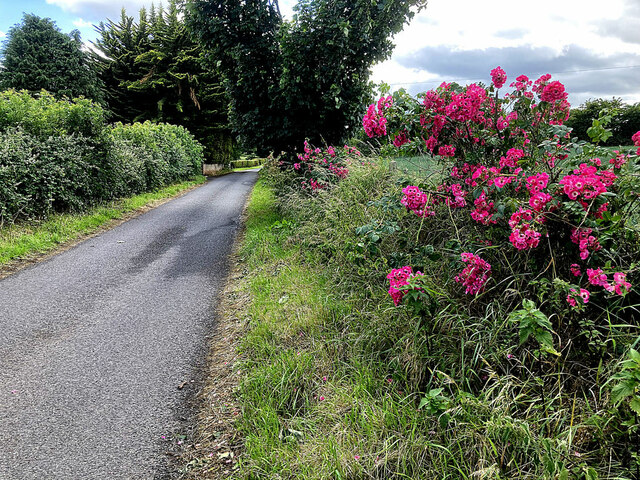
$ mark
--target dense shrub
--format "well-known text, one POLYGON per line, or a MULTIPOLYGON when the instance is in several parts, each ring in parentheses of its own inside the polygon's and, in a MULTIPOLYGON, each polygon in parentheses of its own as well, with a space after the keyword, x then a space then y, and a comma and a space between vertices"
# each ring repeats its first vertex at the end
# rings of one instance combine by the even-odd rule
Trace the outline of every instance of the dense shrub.
MULTIPOLYGON (((162 124, 148 122, 125 125, 118 123, 110 128, 110 135, 113 140, 118 139, 117 144, 122 147, 126 146, 122 154, 126 158, 130 157, 130 148, 145 152, 138 176, 141 175, 146 189, 154 189, 197 174, 201 172, 203 150, 201 145, 194 139, 184 127, 162 124)), ((116 149, 116 163, 120 163, 118 156, 121 155, 120 150, 116 149)))
POLYGON ((202 147, 183 127, 151 123, 110 126, 106 124, 104 112, 100 106, 86 99, 56 100, 45 91, 35 97, 25 92, 9 91, 0 93, 0 222, 26 218, 45 217, 55 211, 79 211, 93 204, 121 196, 130 195, 161 187, 201 173, 202 147))
POLYGON ((632 104, 624 104, 619 98, 612 98, 611 100, 603 99, 592 99, 587 101, 583 104, 576 108, 571 109, 570 118, 566 121, 566 125, 572 128, 572 134, 582 140, 589 141, 590 139, 588 132, 592 125, 593 121, 598 119, 601 115, 601 111, 605 110, 608 117, 608 128, 611 132, 611 136, 601 143, 608 146, 631 145, 631 136, 637 131, 640 124, 640 103, 632 104))
MULTIPOLYGON (((620 302, 613 297, 627 295, 630 286, 625 276, 634 273, 634 255, 637 250, 638 232, 628 220, 633 219, 638 186, 635 150, 627 154, 608 152, 571 137, 571 130, 561 124, 567 119, 569 106, 563 86, 546 75, 533 82, 522 75, 513 84, 515 91, 501 99, 497 92, 506 80, 506 74, 499 68, 491 72, 495 82, 487 89, 479 85, 459 86, 447 83, 412 102, 400 94, 397 102, 390 96, 371 106, 364 120, 364 129, 370 137, 387 137, 396 149, 428 150, 443 167, 440 182, 403 188, 402 204, 428 226, 431 217, 451 218, 462 259, 468 266, 454 278, 472 294, 482 293, 491 280, 497 285, 508 283, 518 294, 514 297, 537 297, 549 314, 562 315, 568 319, 580 316, 595 303, 594 318, 603 319, 600 309, 611 315, 610 304, 619 312, 620 302), (493 259, 493 270, 479 255, 493 259), (612 284, 605 274, 613 275, 612 284), (595 278, 595 270, 604 276, 595 278)), ((598 121, 591 130, 593 139, 599 140, 609 134, 598 121)), ((407 289, 391 285, 391 292, 400 296, 407 289)), ((542 346, 551 350, 551 340, 542 346)))
POLYGON ((100 189, 95 181, 97 166, 93 163, 94 155, 93 146, 85 138, 63 134, 40 139, 26 134, 22 128, 18 127, 0 133, 0 216, 3 220, 8 218, 45 216, 53 211, 78 210, 86 206, 88 200, 96 198, 100 189))
POLYGON ((58 100, 52 95, 44 90, 37 94, 33 95, 26 91, 16 91, 12 89, 0 92, 0 130, 4 131, 13 127, 21 127, 27 134, 41 138, 62 134, 79 135, 99 141, 106 125, 105 112, 103 108, 90 100, 81 98, 70 101, 58 100))
MULTIPOLYGON (((368 436, 377 440, 358 456, 373 458, 362 477, 393 478, 393 472, 415 478, 507 478, 635 478, 640 470, 638 458, 640 399, 638 260, 640 254, 638 160, 639 133, 633 136, 637 146, 621 155, 575 139, 563 124, 569 108, 563 86, 545 76, 535 83, 524 77, 517 78, 514 94, 501 99, 496 91, 506 82, 506 74, 496 68, 492 86, 446 84, 415 99, 400 91, 370 107, 363 125, 368 134, 379 139, 385 153, 431 154, 437 167, 429 178, 395 178, 384 166, 352 166, 347 177, 309 195, 299 184, 308 170, 265 168, 289 222, 298 226, 289 242, 303 245, 312 268, 321 264, 330 277, 328 291, 352 307, 348 314, 327 318, 319 343, 336 358, 332 367, 346 378, 364 365, 372 376, 369 404, 392 403, 384 387, 387 378, 399 392, 393 419, 413 417, 406 429, 412 438, 381 429, 368 436), (403 453, 400 460, 386 455, 390 444, 403 453)), ((351 427, 337 418, 327 434, 339 445, 345 440, 332 434, 351 427)), ((602 123, 593 125, 594 141, 607 135, 602 123)))
POLYGON ((235 160, 231 162, 231 166, 234 168, 242 168, 255 167, 259 166, 263 164, 265 160, 263 159, 258 158, 254 159, 247 159, 235 160))

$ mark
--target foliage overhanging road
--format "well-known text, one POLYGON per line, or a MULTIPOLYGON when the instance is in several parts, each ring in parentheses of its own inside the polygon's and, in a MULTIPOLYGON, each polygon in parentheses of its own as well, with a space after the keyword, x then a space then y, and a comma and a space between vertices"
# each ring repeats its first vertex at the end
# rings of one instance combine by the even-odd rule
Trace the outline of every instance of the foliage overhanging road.
POLYGON ((256 172, 241 172, 214 179, 201 187, 55 257, 0 281, 0 479, 142 479, 162 477, 166 467, 166 452, 171 434, 180 430, 188 413, 186 401, 192 387, 177 388, 195 377, 206 356, 206 336, 213 333, 214 296, 225 280, 228 256, 235 237, 244 202, 256 179, 256 172))

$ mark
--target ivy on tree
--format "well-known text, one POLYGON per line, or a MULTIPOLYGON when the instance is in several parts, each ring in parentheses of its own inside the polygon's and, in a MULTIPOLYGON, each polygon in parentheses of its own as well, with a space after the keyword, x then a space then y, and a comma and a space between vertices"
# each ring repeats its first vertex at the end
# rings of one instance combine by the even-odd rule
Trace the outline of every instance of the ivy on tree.
POLYGON ((0 89, 27 90, 34 93, 43 89, 48 91, 58 98, 66 96, 70 98, 82 96, 98 101, 103 100, 97 76, 90 63, 88 55, 83 51, 80 34, 76 29, 68 34, 63 34, 53 21, 30 14, 25 14, 21 23, 14 26, 9 30, 1 52, 2 65, 0 67, 0 89))
POLYGON ((412 18, 416 11, 426 6, 426 0, 300 0, 295 8, 295 14, 291 22, 282 19, 277 0, 188 0, 189 24, 209 52, 207 58, 211 66, 218 66, 225 77, 225 86, 231 99, 231 123, 246 145, 257 149, 259 153, 294 151, 307 138, 314 143, 339 144, 350 136, 361 120, 363 109, 371 98, 370 69, 372 65, 389 57, 393 48, 392 38, 412 18))

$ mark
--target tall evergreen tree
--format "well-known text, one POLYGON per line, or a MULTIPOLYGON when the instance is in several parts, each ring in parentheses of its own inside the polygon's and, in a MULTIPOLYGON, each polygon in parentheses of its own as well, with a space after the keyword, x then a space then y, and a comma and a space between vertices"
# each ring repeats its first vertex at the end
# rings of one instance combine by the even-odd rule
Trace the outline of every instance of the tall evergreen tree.
POLYGON ((144 77, 145 73, 143 66, 136 64, 137 57, 151 49, 151 40, 150 25, 145 8, 140 10, 138 22, 132 17, 128 16, 123 7, 119 22, 108 20, 99 24, 96 29, 100 36, 93 43, 97 50, 92 57, 104 86, 104 91, 107 102, 115 120, 125 122, 131 122, 153 118, 149 111, 155 112, 153 95, 140 92, 133 96, 126 86, 144 77))
POLYGON ((97 101, 102 99, 98 78, 89 60, 89 56, 82 49, 82 43, 79 32, 75 30, 68 34, 63 34, 52 20, 25 13, 21 24, 14 25, 9 31, 1 53, 2 65, 0 69, 0 89, 10 88, 35 92, 45 89, 59 98, 63 96, 72 97, 84 96, 97 101))
POLYGON ((100 53, 95 59, 104 83, 109 104, 117 119, 127 122, 145 120, 161 121, 185 126, 205 145, 208 161, 227 162, 235 153, 235 145, 228 127, 227 113, 228 101, 216 70, 204 67, 202 59, 202 50, 186 29, 177 0, 170 0, 167 10, 152 6, 148 16, 144 9, 140 11, 137 23, 123 9, 119 23, 109 22, 98 27, 100 38, 94 43, 100 53))

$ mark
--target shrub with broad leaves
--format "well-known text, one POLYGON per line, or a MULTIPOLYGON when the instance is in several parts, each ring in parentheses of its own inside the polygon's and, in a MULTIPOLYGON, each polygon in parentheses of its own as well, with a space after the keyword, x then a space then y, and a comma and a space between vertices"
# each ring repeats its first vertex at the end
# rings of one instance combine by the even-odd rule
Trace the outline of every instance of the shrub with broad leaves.
POLYGON ((0 93, 0 225, 18 220, 44 218, 54 212, 80 211, 98 203, 155 189, 200 174, 204 149, 184 127, 148 122, 143 123, 107 125, 105 118, 105 112, 101 106, 87 99, 58 100, 45 91, 35 95, 22 91, 8 90, 0 93))

